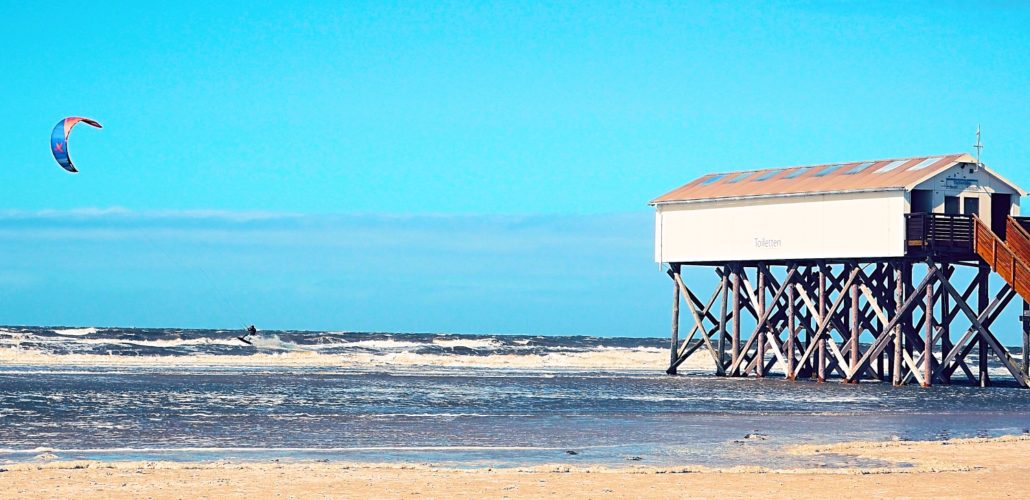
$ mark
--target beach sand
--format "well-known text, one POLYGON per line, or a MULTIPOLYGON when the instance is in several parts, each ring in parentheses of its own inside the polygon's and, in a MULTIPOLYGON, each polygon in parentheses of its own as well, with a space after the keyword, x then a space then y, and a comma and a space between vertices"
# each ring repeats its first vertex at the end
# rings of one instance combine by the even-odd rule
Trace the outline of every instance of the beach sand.
POLYGON ((589 468, 558 465, 516 469, 453 470, 421 465, 320 463, 277 463, 65 462, 8 464, 0 467, 0 498, 517 498, 668 498, 673 496, 707 498, 778 497, 837 497, 982 498, 1023 497, 1030 486, 1030 436, 924 442, 848 443, 822 446, 798 446, 785 449, 781 453, 817 456, 824 454, 845 455, 884 461, 892 465, 877 468, 768 470, 744 465, 728 469, 683 466, 672 468, 635 467, 617 468, 589 468))

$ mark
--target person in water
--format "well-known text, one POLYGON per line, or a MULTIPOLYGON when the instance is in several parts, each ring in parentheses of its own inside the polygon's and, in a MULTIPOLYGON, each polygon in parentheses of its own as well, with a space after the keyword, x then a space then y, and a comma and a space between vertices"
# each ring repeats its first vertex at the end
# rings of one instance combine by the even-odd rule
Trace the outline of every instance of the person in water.
POLYGON ((249 325, 251 326, 246 327, 246 333, 242 336, 237 336, 236 338, 244 343, 249 345, 253 345, 250 338, 257 335, 257 328, 253 325, 249 325))

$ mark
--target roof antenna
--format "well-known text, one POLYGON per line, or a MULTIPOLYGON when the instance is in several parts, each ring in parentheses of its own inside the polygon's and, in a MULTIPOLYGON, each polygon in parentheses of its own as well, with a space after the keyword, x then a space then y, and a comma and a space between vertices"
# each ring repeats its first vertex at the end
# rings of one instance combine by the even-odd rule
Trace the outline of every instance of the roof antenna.
POLYGON ((981 131, 980 124, 978 124, 976 135, 976 143, 973 147, 977 150, 976 159, 976 170, 979 170, 982 165, 980 159, 983 146, 981 142, 981 131))

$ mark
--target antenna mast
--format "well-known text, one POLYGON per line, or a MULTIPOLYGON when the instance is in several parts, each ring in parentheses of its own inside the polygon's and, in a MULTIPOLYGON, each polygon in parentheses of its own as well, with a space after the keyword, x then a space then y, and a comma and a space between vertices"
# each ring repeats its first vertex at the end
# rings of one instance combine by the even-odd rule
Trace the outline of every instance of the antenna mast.
POLYGON ((981 160, 981 151, 983 147, 981 140, 981 129, 978 123, 976 134, 976 143, 973 147, 977 150, 976 159, 976 167, 977 171, 982 165, 981 160))

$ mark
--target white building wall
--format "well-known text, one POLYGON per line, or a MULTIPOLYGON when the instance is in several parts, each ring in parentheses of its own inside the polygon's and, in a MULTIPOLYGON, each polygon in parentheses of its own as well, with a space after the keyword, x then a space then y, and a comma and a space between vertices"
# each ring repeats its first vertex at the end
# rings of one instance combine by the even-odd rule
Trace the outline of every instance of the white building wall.
POLYGON ((745 260, 895 257, 904 256, 904 226, 907 207, 906 194, 902 191, 868 193, 830 194, 731 201, 709 201, 681 204, 660 205, 656 207, 656 262, 704 262, 745 260))

